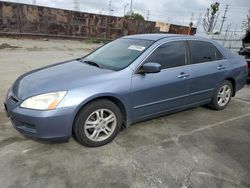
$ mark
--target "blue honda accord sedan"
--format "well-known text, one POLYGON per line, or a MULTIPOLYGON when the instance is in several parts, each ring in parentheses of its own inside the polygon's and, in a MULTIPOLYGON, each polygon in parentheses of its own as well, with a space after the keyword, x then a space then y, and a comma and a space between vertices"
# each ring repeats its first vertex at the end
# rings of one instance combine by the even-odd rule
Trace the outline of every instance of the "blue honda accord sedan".
POLYGON ((193 107, 207 104, 215 110, 221 110, 225 108, 235 93, 243 87, 246 82, 247 74, 247 65, 243 57, 232 54, 227 50, 213 41, 192 36, 161 34, 143 34, 123 37, 113 41, 103 46, 84 57, 37 69, 20 76, 10 88, 7 94, 4 105, 7 113, 16 129, 27 137, 42 139, 68 139, 73 135, 80 144, 93 147, 107 144, 115 138, 122 127, 127 127, 136 122, 193 107))

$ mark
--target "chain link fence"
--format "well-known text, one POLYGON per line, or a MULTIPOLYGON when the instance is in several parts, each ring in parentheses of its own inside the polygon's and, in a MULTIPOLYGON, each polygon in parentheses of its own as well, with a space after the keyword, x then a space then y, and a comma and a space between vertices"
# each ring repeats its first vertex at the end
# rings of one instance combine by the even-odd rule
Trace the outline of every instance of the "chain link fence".
POLYGON ((228 32, 224 34, 218 35, 204 35, 206 34, 201 35, 197 34, 200 36, 211 39, 215 41, 231 51, 232 53, 237 54, 239 52, 242 47, 242 40, 244 37, 244 35, 242 34, 238 34, 232 31, 233 32, 228 32))

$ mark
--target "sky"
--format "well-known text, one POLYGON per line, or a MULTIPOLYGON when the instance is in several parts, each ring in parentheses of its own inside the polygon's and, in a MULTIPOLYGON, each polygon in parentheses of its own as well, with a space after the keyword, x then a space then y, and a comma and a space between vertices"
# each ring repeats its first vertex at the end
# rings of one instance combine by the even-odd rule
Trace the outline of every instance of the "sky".
MULTIPOLYGON (((198 27, 198 32, 204 32, 202 25, 202 19, 206 11, 206 9, 210 7, 211 3, 216 2, 213 0, 159 0, 155 1, 149 0, 133 0, 133 5, 132 10, 141 14, 146 18, 149 10, 149 20, 154 21, 158 21, 170 23, 174 24, 187 25, 190 23, 191 18, 193 13, 193 22, 195 27, 198 27)), ((227 4, 229 5, 228 11, 226 17, 227 17, 223 28, 224 32, 228 27, 232 30, 237 32, 241 31, 242 22, 247 16, 250 12, 250 0, 216 0, 220 3, 219 12, 219 18, 216 27, 214 31, 218 31, 220 27, 221 22, 224 11, 227 4)), ((80 0, 80 11, 87 12, 102 14, 109 14, 109 4, 110 0, 80 0)), ((36 4, 39 5, 74 10, 73 0, 36 0, 36 4)), ((113 10, 112 14, 115 16, 124 16, 124 6, 131 3, 131 0, 111 0, 111 6, 113 10)), ((32 4, 34 0, 4 0, 6 1, 19 2, 23 3, 32 4)), ((129 6, 126 6, 126 11, 129 11, 129 6)))

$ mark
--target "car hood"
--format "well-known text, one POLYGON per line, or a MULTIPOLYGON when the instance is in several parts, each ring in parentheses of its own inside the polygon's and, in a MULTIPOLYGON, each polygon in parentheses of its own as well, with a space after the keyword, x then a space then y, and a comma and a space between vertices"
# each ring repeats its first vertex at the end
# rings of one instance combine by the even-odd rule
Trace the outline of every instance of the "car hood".
POLYGON ((66 91, 74 88, 81 87, 85 85, 90 84, 94 82, 97 82, 104 79, 104 75, 113 73, 115 71, 100 68, 90 65, 84 63, 76 60, 60 63, 48 66, 29 72, 19 77, 14 84, 12 89, 14 94, 19 98, 23 100, 31 96, 37 95, 39 94, 57 91, 66 91))

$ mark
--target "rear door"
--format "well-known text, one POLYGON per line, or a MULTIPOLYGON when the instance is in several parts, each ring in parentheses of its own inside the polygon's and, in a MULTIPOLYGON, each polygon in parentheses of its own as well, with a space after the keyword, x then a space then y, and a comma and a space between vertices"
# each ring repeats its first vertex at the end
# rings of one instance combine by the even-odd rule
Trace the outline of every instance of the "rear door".
POLYGON ((189 104, 193 104, 201 102, 210 100, 217 85, 219 83, 225 78, 226 72, 229 67, 228 62, 214 45, 210 42, 194 40, 188 41, 190 51, 191 61, 190 70, 192 75, 190 89, 190 96, 188 102, 189 104))

